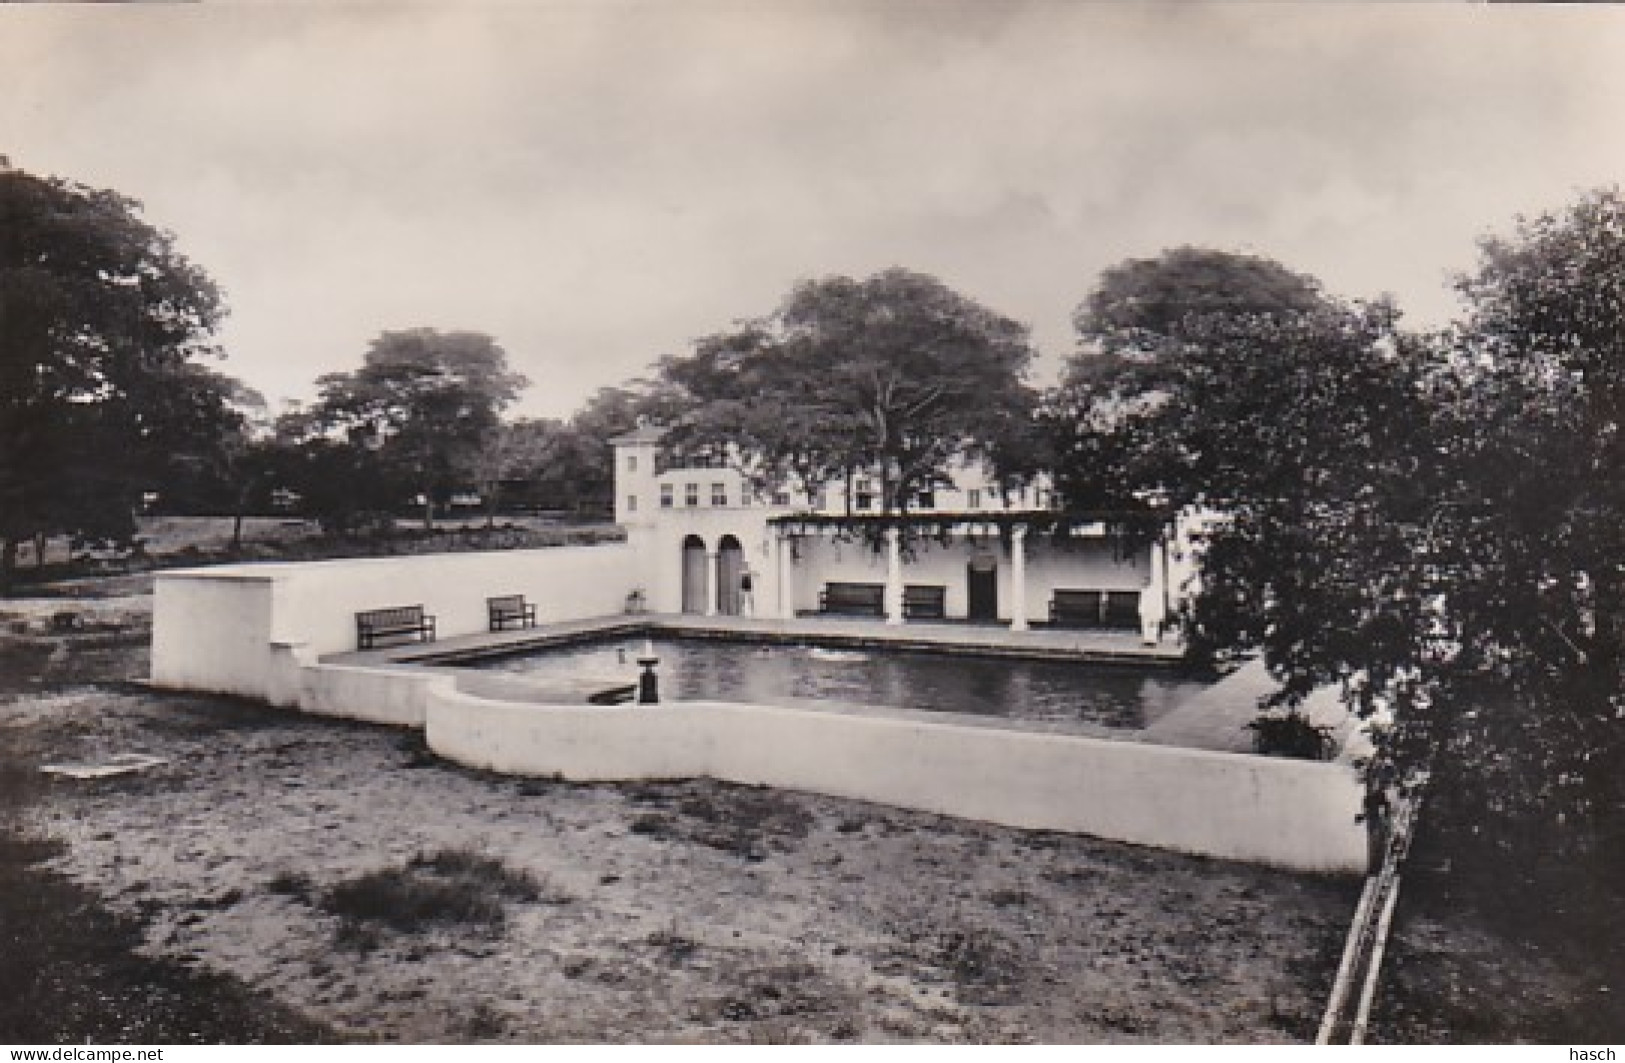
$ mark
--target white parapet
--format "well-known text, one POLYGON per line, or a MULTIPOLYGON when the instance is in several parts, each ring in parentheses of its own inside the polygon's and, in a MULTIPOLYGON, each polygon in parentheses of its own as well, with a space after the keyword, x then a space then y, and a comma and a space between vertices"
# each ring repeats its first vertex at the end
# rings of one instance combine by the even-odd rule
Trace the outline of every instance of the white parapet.
POLYGON ((1366 839, 1357 819, 1363 792, 1357 773, 1345 763, 1320 763, 973 726, 880 714, 869 716, 769 706, 705 702, 609 707, 539 705, 480 698, 443 682, 427 689, 427 742, 438 754, 468 766, 513 774, 556 775, 579 782, 704 777, 853 798, 1024 828, 1067 831, 1209 856, 1319 872, 1361 873, 1366 863, 1366 839))

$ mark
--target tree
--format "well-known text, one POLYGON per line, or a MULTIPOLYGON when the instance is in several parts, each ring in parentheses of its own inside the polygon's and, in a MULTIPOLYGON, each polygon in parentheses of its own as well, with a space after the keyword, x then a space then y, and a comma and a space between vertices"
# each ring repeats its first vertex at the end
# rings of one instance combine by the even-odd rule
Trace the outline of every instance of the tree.
POLYGON ((791 483, 809 490, 862 471, 879 475, 883 513, 902 513, 918 493, 947 483, 955 462, 990 458, 1015 450, 1016 427, 1027 419, 1035 397, 1022 380, 1033 354, 1025 328, 921 274, 894 268, 861 281, 835 277, 799 284, 773 316, 700 341, 692 355, 665 361, 663 375, 690 399, 690 412, 675 437, 678 445, 732 457, 761 485, 791 483))
POLYGON ((1074 311, 1073 322, 1083 346, 1067 365, 1067 384, 1140 393, 1154 387, 1207 320, 1235 321, 1249 317, 1281 318, 1318 309, 1323 303, 1320 282, 1264 257, 1187 246, 1165 251, 1156 258, 1127 260, 1104 271, 1097 285, 1074 311))
POLYGON ((441 332, 427 327, 381 334, 369 347, 362 367, 354 372, 326 374, 317 381, 321 397, 304 422, 310 431, 374 455, 387 480, 422 497, 425 529, 432 529, 435 503, 474 478, 478 457, 500 425, 500 413, 529 382, 509 369, 505 352, 487 335, 469 332, 441 332))
POLYGON ((140 204, 115 192, 27 174, 0 162, 0 594, 10 589, 19 541, 46 534, 67 533, 82 541, 127 542, 134 532, 132 510, 141 491, 160 478, 173 455, 213 445, 226 422, 226 380, 194 360, 218 353, 208 340, 224 312, 220 294, 208 277, 175 249, 173 237, 139 219, 140 204))
MULTIPOLYGON (((1481 265, 1458 284, 1469 305, 1465 319, 1439 336, 1406 335, 1385 306, 1323 309, 1308 313, 1209 319, 1190 330, 1158 402, 1130 410, 1104 426, 1077 422, 1070 465, 1105 454, 1116 489, 1155 492, 1222 511, 1201 560, 1201 587, 1185 620, 1195 645, 1226 654, 1257 649, 1283 686, 1276 704, 1292 707, 1317 686, 1340 684, 1350 705, 1377 724, 1377 754, 1366 770, 1372 785, 1408 785, 1429 768, 1436 821, 1468 825, 1461 837, 1509 889, 1517 877, 1540 874, 1580 908, 1585 891, 1615 892, 1591 911, 1618 910, 1617 856, 1625 841, 1625 477, 1625 199, 1610 191, 1593 193, 1566 211, 1521 221, 1513 237, 1485 241, 1481 265)), ((1072 468, 1073 483, 1087 484, 1090 470, 1072 468)))

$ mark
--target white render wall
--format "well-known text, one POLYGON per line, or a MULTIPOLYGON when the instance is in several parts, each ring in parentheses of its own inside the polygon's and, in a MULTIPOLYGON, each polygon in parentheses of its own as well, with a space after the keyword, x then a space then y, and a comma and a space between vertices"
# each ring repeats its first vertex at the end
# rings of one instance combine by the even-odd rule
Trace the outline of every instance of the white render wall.
POLYGON ((281 703, 291 696, 290 683, 272 660, 277 649, 296 648, 305 659, 356 649, 355 613, 369 609, 420 603, 436 620, 439 638, 487 631, 486 597, 522 593, 535 604, 541 623, 622 613, 629 593, 645 583, 638 554, 628 543, 591 546, 300 563, 257 564, 165 572, 156 575, 151 679, 156 685, 257 697, 281 703))
POLYGON ((436 753, 468 766, 511 774, 558 775, 578 782, 705 777, 827 794, 1031 829, 1061 830, 1204 855, 1321 872, 1363 873, 1367 854, 1364 830, 1356 821, 1364 791, 1354 769, 1343 762, 1318 763, 924 721, 916 717, 864 716, 764 706, 691 701, 659 706, 546 706, 481 699, 443 682, 427 690, 427 743, 436 753))

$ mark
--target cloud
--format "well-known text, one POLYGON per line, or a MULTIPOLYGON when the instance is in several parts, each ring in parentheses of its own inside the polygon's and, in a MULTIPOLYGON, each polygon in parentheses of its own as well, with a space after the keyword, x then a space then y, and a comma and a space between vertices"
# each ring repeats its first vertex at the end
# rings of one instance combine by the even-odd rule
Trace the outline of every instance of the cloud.
POLYGON ((377 331, 419 324, 490 331, 535 384, 527 409, 566 414, 587 394, 740 317, 769 312, 797 278, 902 265, 925 270, 1033 326, 1052 363, 1070 348, 1067 316, 1105 266, 1186 242, 1268 253, 1352 296, 1390 290, 1427 321, 1449 313, 1444 271, 1471 264, 1474 236, 1623 172, 1625 148, 1614 129, 1625 93, 1617 62, 1625 20, 1615 9, 1374 5, 1108 5, 1061 3, 738 3, 681 3, 0 8, 0 128, 14 163, 134 194, 229 291, 229 369, 273 396, 306 394, 318 373, 355 365, 377 331))

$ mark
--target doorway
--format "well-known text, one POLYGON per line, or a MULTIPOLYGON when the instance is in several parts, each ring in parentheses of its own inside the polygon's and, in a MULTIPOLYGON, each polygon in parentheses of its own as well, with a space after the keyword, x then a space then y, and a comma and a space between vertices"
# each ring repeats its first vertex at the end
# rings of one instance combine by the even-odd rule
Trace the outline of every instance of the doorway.
POLYGON ((724 535, 719 543, 717 566, 718 612, 724 615, 739 615, 741 611, 741 588, 744 565, 743 549, 738 539, 731 535, 724 535))
POLYGON ((682 580, 681 609, 684 614, 705 614, 707 605, 707 577, 706 573, 707 555, 704 543, 699 537, 691 535, 685 538, 682 545, 682 580))
POLYGON ((998 567, 997 560, 992 554, 978 554, 967 564, 967 618, 973 621, 991 622, 998 620, 998 592, 997 587, 998 567))

